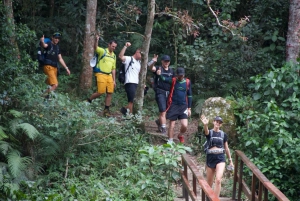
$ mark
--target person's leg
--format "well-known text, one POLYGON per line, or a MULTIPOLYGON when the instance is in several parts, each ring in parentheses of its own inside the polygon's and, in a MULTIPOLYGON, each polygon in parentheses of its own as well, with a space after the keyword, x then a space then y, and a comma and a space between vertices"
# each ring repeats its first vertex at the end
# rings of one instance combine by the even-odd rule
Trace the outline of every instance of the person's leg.
MULTIPOLYGON (((138 85, 134 83, 128 83, 126 84, 125 85, 125 89, 127 96, 128 102, 128 106, 127 104, 126 109, 129 109, 130 113, 134 112, 133 111, 133 104, 136 93, 137 87, 138 85)), ((121 108, 121 113, 124 109, 121 108)), ((124 111, 126 115, 127 110, 126 113, 125 111, 124 111)))
POLYGON ((159 110, 159 116, 157 121, 156 119, 156 123, 160 132, 165 133, 166 133, 166 100, 167 102, 165 94, 158 92, 156 92, 156 100, 159 110))
POLYGON ((211 168, 207 166, 206 167, 206 174, 207 182, 210 186, 211 188, 213 184, 213 181, 215 173, 215 168, 211 168))
POLYGON ((174 134, 174 130, 175 124, 176 121, 174 121, 170 120, 168 131, 168 133, 169 141, 173 141, 174 134))
POLYGON ((127 107, 129 110, 131 114, 133 111, 133 102, 129 102, 127 106, 127 107))
POLYGON ((109 117, 111 116, 109 109, 109 108, 111 104, 112 96, 114 89, 114 84, 113 79, 111 75, 103 75, 104 79, 106 91, 105 103, 104 116, 109 117))
POLYGON ((179 136, 181 136, 186 132, 188 124, 188 119, 180 119, 181 127, 180 128, 180 132, 179 136))
POLYGON ((215 180, 215 187, 214 191, 215 193, 218 197, 220 196, 221 186, 222 179, 225 168, 225 162, 220 162, 222 163, 218 163, 216 166, 216 170, 215 168, 216 173, 215 180))
POLYGON ((97 98, 106 92, 106 88, 105 84, 103 80, 104 79, 102 75, 103 74, 98 73, 94 76, 96 76, 97 90, 97 92, 93 93, 90 97, 89 99, 88 97, 88 102, 90 102, 91 103, 93 99, 96 99, 97 98))
POLYGON ((47 95, 52 91, 56 90, 56 89, 58 86, 57 72, 57 68, 53 67, 49 65, 45 65, 43 68, 44 72, 47 76, 47 78, 45 82, 47 85, 52 86, 43 92, 45 93, 43 94, 47 95))

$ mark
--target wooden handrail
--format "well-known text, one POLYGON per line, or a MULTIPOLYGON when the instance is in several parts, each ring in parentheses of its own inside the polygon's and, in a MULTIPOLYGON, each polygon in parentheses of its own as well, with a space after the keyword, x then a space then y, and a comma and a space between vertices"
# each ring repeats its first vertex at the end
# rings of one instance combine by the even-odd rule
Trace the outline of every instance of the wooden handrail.
POLYGON ((197 199, 197 182, 200 186, 202 194, 201 199, 203 201, 205 201, 206 196, 208 197, 210 201, 220 201, 218 197, 219 196, 216 196, 213 190, 209 185, 206 180, 199 172, 199 171, 193 161, 189 158, 187 154, 183 154, 182 157, 182 164, 185 170, 181 171, 180 171, 182 178, 183 186, 182 184, 183 191, 183 195, 187 201, 189 199, 188 195, 194 201, 198 200, 197 199), (188 169, 187 169, 188 167, 191 171, 193 176, 193 180, 192 181, 193 187, 189 184, 188 177, 188 173, 187 175, 188 169))
POLYGON ((240 201, 241 199, 241 192, 243 191, 246 196, 252 201, 263 201, 261 200, 267 201, 268 199, 268 194, 269 192, 274 196, 280 201, 289 201, 289 200, 278 188, 274 186, 256 166, 248 159, 244 153, 238 150, 235 150, 235 162, 234 167, 235 165, 234 178, 233 189, 232 200, 236 200, 236 189, 238 192, 238 196, 237 200, 240 201), (243 174, 244 164, 253 172, 252 177, 251 188, 248 187, 246 183, 243 179, 243 174), (237 183, 238 185, 238 191, 237 188, 237 183), (258 182, 258 187, 257 185, 258 182))

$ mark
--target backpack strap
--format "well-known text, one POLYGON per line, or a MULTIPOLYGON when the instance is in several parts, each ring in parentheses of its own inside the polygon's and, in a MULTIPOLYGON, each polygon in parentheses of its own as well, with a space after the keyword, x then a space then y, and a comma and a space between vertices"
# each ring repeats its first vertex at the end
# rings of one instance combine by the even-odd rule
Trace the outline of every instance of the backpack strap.
POLYGON ((130 66, 132 65, 133 61, 133 57, 131 57, 131 60, 125 72, 125 74, 126 74, 130 66))
MULTIPOLYGON (((210 135, 211 139, 210 137, 210 141, 209 148, 212 144, 213 135, 212 137, 213 134, 213 129, 212 129, 210 130, 209 131, 210 135)), ((221 129, 220 131, 222 140, 222 147, 224 150, 224 133, 221 129)))
POLYGON ((176 82, 176 79, 178 78, 174 77, 172 79, 172 83, 170 89, 169 95, 167 101, 167 108, 166 110, 167 112, 170 107, 172 103, 172 98, 176 82))

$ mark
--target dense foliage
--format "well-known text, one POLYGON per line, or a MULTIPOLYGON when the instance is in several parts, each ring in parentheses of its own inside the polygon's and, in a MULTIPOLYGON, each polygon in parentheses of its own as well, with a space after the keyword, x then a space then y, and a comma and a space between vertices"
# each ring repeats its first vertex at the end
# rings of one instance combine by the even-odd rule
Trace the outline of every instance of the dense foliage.
POLYGON ((259 75, 252 77, 253 83, 251 87, 253 91, 253 99, 245 97, 238 100, 239 105, 239 109, 237 113, 241 121, 241 125, 239 128, 240 138, 240 147, 245 153, 270 180, 273 183, 280 188, 285 195, 294 198, 300 197, 297 188, 300 178, 292 175, 299 175, 300 171, 300 147, 297 145, 300 143, 298 130, 300 126, 300 117, 299 92, 300 82, 298 73, 300 66, 286 65, 279 69, 274 68, 263 75, 259 75))
MULTIPOLYGON (((120 121, 100 117, 103 97, 87 106, 76 93, 81 69, 86 8, 86 1, 78 0, 63 0, 59 1, 31 0, 13 1, 12 11, 0 1, 0 30, 1 34, 0 45, 0 170, 0 199, 23 200, 138 200, 172 200, 174 195, 170 188, 171 182, 178 179, 178 162, 174 152, 184 152, 188 148, 181 146, 153 146, 137 124, 143 120, 143 116, 156 114, 156 109, 152 94, 148 99, 143 112, 127 121, 120 121), (53 95, 53 101, 47 102, 39 95, 45 89, 44 76, 36 61, 36 50, 39 38, 44 34, 48 38, 54 31, 60 31, 63 36, 60 42, 60 48, 64 59, 71 70, 71 76, 65 77, 63 71, 59 77, 60 86, 53 95), (8 18, 8 13, 13 13, 14 19, 8 18)), ((173 1, 157 1, 156 13, 152 36, 149 59, 154 54, 170 54, 172 67, 185 66, 188 77, 192 80, 195 106, 200 112, 202 100, 214 96, 230 96, 236 99, 239 104, 236 114, 239 118, 239 148, 244 151, 272 182, 282 190, 291 200, 300 196, 297 191, 298 177, 292 176, 299 174, 299 135, 296 131, 299 127, 299 87, 298 66, 285 65, 285 45, 289 2, 285 0, 233 0, 211 1, 210 5, 222 23, 233 23, 234 35, 218 25, 205 0, 173 1), (251 20, 241 26, 240 19, 246 17, 251 20), (249 40, 240 40, 238 33, 249 40)), ((97 31, 101 36, 100 46, 105 46, 110 39, 118 40, 117 54, 125 41, 131 41, 134 47, 141 47, 146 21, 147 1, 117 1, 106 0, 97 2, 97 31)), ((114 94, 113 103, 113 111, 127 102, 123 92, 114 94)), ((131 55, 133 48, 126 52, 131 55)))

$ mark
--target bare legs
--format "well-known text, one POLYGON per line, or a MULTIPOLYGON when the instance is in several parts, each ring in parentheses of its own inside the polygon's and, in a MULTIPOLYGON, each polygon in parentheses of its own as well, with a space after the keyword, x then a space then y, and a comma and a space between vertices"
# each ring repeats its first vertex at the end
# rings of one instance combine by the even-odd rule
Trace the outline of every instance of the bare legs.
POLYGON ((219 197, 220 195, 221 187, 221 183, 223 175, 225 168, 225 162, 221 162, 223 163, 218 163, 216 166, 216 168, 210 168, 206 166, 207 182, 212 188, 213 182, 214 176, 215 178, 215 186, 214 190, 215 194, 219 197))

